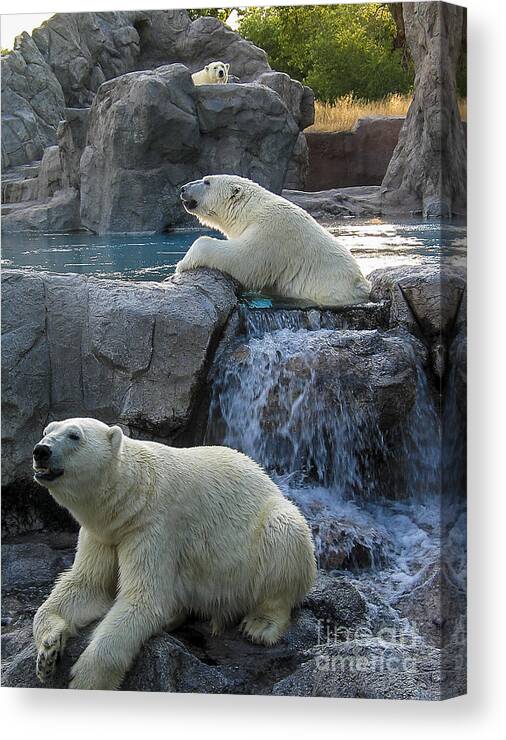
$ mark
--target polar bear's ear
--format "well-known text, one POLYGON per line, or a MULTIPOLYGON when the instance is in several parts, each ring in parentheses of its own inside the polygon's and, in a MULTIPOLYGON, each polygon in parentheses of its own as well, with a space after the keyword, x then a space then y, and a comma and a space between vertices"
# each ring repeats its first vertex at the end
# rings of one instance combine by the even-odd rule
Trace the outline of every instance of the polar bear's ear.
POLYGON ((226 63, 225 66, 227 72, 229 71, 230 65, 229 63, 226 63))
POLYGON ((108 437, 111 442, 111 446, 114 453, 118 452, 121 446, 123 435, 122 429, 118 426, 114 426, 109 428, 108 433, 108 437))
POLYGON ((209 71, 209 65, 206 65, 205 67, 205 71, 209 71))

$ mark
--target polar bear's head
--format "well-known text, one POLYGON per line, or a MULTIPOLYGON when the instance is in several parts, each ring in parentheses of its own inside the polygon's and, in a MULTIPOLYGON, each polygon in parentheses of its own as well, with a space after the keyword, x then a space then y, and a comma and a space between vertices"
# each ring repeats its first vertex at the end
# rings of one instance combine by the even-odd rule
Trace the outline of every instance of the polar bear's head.
POLYGON ((193 181, 186 184, 181 188, 180 195, 184 207, 188 212, 197 217, 202 224, 223 231, 229 238, 242 232, 254 216, 253 209, 259 200, 260 192, 267 192, 257 184, 246 178, 234 175, 208 175, 200 180, 193 181), (257 198, 251 198, 256 192, 257 198), (247 213, 244 207, 247 203, 247 213))
POLYGON ((208 73, 209 81, 216 84, 223 84, 227 83, 228 79, 228 73, 230 65, 228 63, 224 63, 220 61, 216 61, 211 63, 205 67, 206 72, 208 73))
POLYGON ((75 489, 82 490, 97 484, 110 469, 112 463, 117 457, 122 445, 123 435, 121 428, 117 426, 110 427, 96 419, 88 418, 73 418, 63 421, 52 421, 44 430, 42 439, 36 444, 33 450, 34 481, 51 490, 75 489))

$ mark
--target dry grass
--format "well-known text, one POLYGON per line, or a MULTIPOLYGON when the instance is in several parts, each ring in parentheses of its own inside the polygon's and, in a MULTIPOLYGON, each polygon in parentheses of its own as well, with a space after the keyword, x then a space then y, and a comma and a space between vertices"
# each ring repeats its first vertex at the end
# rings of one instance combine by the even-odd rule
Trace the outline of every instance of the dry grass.
MULTIPOLYGON (((315 101, 315 123, 305 131, 346 131, 352 129, 359 118, 378 115, 387 116, 405 116, 412 99, 411 95, 392 94, 380 100, 370 101, 356 99, 351 95, 347 95, 340 98, 333 105, 315 101)), ((462 119, 466 121, 467 113, 467 104, 466 99, 460 99, 459 104, 462 119)))

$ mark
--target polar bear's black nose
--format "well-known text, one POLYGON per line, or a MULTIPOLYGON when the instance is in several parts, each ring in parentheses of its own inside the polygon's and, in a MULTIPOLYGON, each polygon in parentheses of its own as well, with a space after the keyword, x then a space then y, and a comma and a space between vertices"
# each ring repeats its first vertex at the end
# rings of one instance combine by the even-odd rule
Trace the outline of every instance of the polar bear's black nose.
POLYGON ((52 450, 48 445, 42 444, 36 444, 33 450, 33 456, 36 461, 40 463, 43 463, 48 461, 52 454, 52 450))
POLYGON ((224 76, 224 74, 223 70, 219 70, 219 76, 222 77, 224 76))

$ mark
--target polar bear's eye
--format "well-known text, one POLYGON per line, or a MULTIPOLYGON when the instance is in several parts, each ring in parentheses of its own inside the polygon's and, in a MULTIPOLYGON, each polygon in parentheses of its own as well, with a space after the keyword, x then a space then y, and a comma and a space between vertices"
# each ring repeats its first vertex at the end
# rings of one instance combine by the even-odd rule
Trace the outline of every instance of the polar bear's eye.
POLYGON ((78 441, 80 440, 80 436, 76 433, 73 432, 69 433, 68 438, 74 441, 78 441))
POLYGON ((206 186, 210 186, 210 184, 211 184, 209 180, 205 180, 203 181, 206 186))

